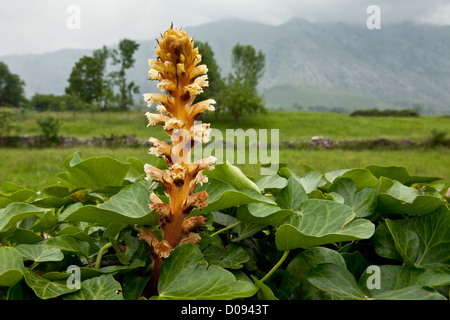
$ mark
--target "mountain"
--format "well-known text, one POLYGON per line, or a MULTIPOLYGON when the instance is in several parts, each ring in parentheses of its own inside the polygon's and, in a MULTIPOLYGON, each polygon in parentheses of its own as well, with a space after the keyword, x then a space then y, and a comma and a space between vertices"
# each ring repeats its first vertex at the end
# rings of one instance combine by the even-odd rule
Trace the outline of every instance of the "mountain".
MULTIPOLYGON (((283 24, 276 26, 238 20, 225 20, 185 28, 194 40, 207 41, 211 46, 224 76, 231 71, 231 50, 236 43, 249 44, 266 54, 266 70, 259 89, 264 93, 267 105, 273 108, 283 107, 288 108, 303 106, 321 106, 343 108, 350 110, 362 108, 404 108, 419 104, 423 105, 425 114, 450 114, 450 26, 438 26, 410 23, 386 24, 379 30, 370 30, 365 27, 339 23, 312 23, 296 17, 283 24)), ((66 49, 45 54, 33 55, 12 55, 0 57, 6 64, 26 82, 26 92, 29 97, 36 92, 62 94, 73 65, 83 55, 90 54, 91 50, 66 49)), ((156 91, 155 83, 147 80, 148 59, 154 58, 155 39, 160 37, 156 36, 139 42, 141 46, 137 52, 135 66, 129 70, 128 77, 140 86, 143 93, 156 91)))

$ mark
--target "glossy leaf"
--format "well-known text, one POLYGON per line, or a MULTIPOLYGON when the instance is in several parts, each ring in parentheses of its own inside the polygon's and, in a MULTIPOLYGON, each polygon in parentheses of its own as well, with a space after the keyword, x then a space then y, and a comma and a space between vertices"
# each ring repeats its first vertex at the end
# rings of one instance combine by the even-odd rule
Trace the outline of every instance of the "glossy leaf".
POLYGON ((235 276, 229 271, 213 265, 208 265, 201 252, 195 245, 189 244, 182 244, 175 248, 171 255, 163 263, 159 280, 158 288, 159 296, 154 298, 165 300, 174 299, 179 300, 183 299, 212 300, 222 300, 242 298, 253 296, 258 290, 256 286, 250 281, 237 280, 235 276))
POLYGON ((26 201, 33 198, 37 195, 34 191, 18 185, 9 181, 4 181, 0 193, 0 208, 4 208, 9 204, 15 202, 19 202, 26 201))
POLYGON ((7 237, 7 240, 11 242, 11 243, 24 244, 35 244, 40 242, 44 240, 43 238, 34 232, 30 230, 18 228, 15 228, 11 235, 7 237))
POLYGON ((66 281, 50 281, 38 275, 29 268, 21 268, 24 275, 25 280, 27 284, 35 293, 38 297, 45 300, 57 297, 78 290, 77 288, 72 288, 67 285, 66 281))
POLYGON ((278 206, 283 209, 288 209, 296 211, 301 203, 308 198, 307 192, 300 181, 295 177, 293 176, 288 179, 287 186, 283 189, 280 192, 275 200, 278 206))
POLYGON ((354 168, 356 169, 347 170, 339 177, 344 178, 348 178, 355 182, 357 187, 358 192, 359 191, 365 188, 370 187, 376 188, 379 184, 379 179, 371 173, 368 169, 360 168, 354 168))
POLYGON ((259 289, 257 295, 258 300, 278 300, 271 289, 265 284, 259 280, 254 276, 252 276, 252 278, 256 285, 259 289))
POLYGON ((330 263, 322 263, 308 271, 307 278, 310 283, 319 289, 331 294, 333 300, 365 300, 369 298, 359 287, 353 275, 344 267, 330 263))
POLYGON ((420 195, 419 190, 404 185, 397 181, 393 181, 386 178, 382 178, 382 183, 383 187, 378 196, 378 210, 385 213, 398 214, 403 214, 416 215, 425 214, 433 211, 440 207, 444 206, 445 202, 440 198, 428 195, 420 195))
POLYGON ((206 212, 218 211, 223 209, 257 202, 274 203, 272 200, 262 195, 259 190, 256 190, 252 188, 247 188, 241 191, 237 190, 232 186, 225 183, 221 181, 213 179, 209 179, 208 185, 205 189, 209 196, 207 208, 202 209, 206 212))
POLYGON ((382 257, 399 261, 403 261, 402 256, 398 252, 396 248, 395 243, 389 230, 385 222, 379 224, 375 231, 373 238, 373 244, 375 251, 378 255, 382 257))
POLYGON ((373 187, 367 187, 358 192, 356 183, 350 178, 343 177, 338 179, 333 182, 328 191, 329 192, 334 192, 343 197, 344 203, 353 209, 357 217, 366 217, 371 215, 375 213, 375 209, 377 205, 377 189, 373 187))
POLYGON ((79 188, 89 188, 93 190, 108 186, 121 186, 125 177, 131 166, 129 163, 124 163, 110 157, 105 156, 101 157, 95 157, 82 160, 79 152, 76 152, 71 155, 63 162, 63 166, 66 168, 67 172, 58 175, 79 188))
POLYGON ((355 219, 355 214, 351 208, 346 205, 335 202, 313 199, 308 199, 301 204, 299 217, 293 216, 290 223, 281 225, 276 232, 276 244, 278 249, 282 251, 298 248, 305 248, 330 243, 370 238, 374 232, 374 226, 370 221, 363 219, 355 219))
POLYGON ((112 275, 101 275, 103 276, 96 277, 86 280, 81 283, 81 288, 79 291, 69 294, 63 296, 62 298, 65 300, 124 300, 120 283, 115 280, 112 275))
POLYGON ((438 288, 438 287, 450 284, 450 273, 444 268, 432 268, 434 269, 397 266, 391 265, 381 265, 379 268, 379 283, 378 288, 366 285, 371 282, 369 278, 374 272, 364 272, 358 282, 360 287, 371 296, 380 296, 380 294, 387 294, 389 291, 398 290, 413 286, 428 287, 438 288))
POLYGON ((32 216, 42 214, 52 210, 52 209, 39 208, 35 206, 25 203, 16 202, 10 204, 6 207, 0 210, 0 232, 4 231, 11 226, 24 219, 32 216))
POLYGON ((53 238, 49 239, 45 244, 45 246, 53 248, 57 248, 64 251, 72 252, 88 257, 96 252, 100 249, 98 247, 92 239, 90 240, 80 234, 71 235, 67 234, 63 235, 53 238))
POLYGON ((366 167, 372 174, 378 178, 383 177, 388 178, 392 180, 396 180, 403 184, 408 186, 414 183, 427 183, 435 181, 442 179, 438 177, 432 177, 412 176, 409 174, 406 168, 397 166, 387 166, 371 165, 366 167))
POLYGON ((294 211, 287 209, 282 209, 278 206, 266 203, 251 203, 246 206, 240 206, 237 211, 237 218, 242 221, 251 222, 261 224, 265 224, 274 226, 278 226, 284 222, 289 217, 294 214, 294 211))
POLYGON ((10 287, 22 279, 23 276, 20 268, 24 266, 22 257, 19 251, 14 248, 10 247, 0 247, 0 287, 10 287))
POLYGON ((325 184, 325 182, 323 179, 323 174, 318 173, 314 171, 310 171, 306 173, 304 177, 299 178, 298 176, 294 175, 293 176, 294 178, 298 180, 303 187, 306 193, 308 194, 319 187, 325 184))
POLYGON ((332 263, 346 268, 346 264, 342 256, 337 252, 328 248, 318 246, 307 250, 303 251, 293 258, 287 266, 283 275, 280 287, 288 296, 290 300, 321 298, 329 298, 327 293, 318 292, 317 288, 313 287, 307 280, 307 274, 310 269, 322 263, 332 263))
POLYGON ((258 192, 261 190, 255 183, 245 176, 239 168, 227 162, 223 164, 218 164, 214 166, 214 170, 206 171, 203 173, 210 178, 221 181, 229 185, 238 191, 242 191, 246 189, 252 189, 258 192))
MULTIPOLYGON (((356 281, 352 274, 343 267, 333 264, 326 263, 319 265, 308 272, 308 281, 320 290, 331 293, 333 300, 425 300, 446 300, 446 298, 440 294, 434 289, 426 286, 418 285, 408 286, 393 290, 387 289, 382 291, 364 292, 362 288, 356 281)), ((389 288, 397 286, 396 284, 388 283, 386 287, 389 288)), ((395 277, 386 279, 387 282, 395 281, 395 277)), ((366 286, 365 281, 362 286, 366 286)))
POLYGON ((108 201, 97 206, 91 205, 81 206, 72 212, 64 216, 64 221, 81 221, 98 224, 107 227, 112 223, 121 224, 139 224, 154 225, 158 223, 159 214, 150 210, 148 206, 150 193, 147 186, 139 182, 126 187, 108 201))
POLYGON ((226 248, 222 249, 214 245, 209 245, 203 252, 204 257, 211 265, 215 265, 223 268, 232 269, 238 269, 242 268, 243 264, 249 260, 249 256, 247 252, 241 247, 233 244, 229 244, 226 248))
POLYGON ((20 244, 15 247, 25 259, 31 260, 35 262, 56 261, 61 261, 64 257, 60 249, 56 248, 52 248, 41 245, 24 244, 20 244))
POLYGON ((434 212, 424 215, 414 217, 410 219, 394 220, 386 219, 386 223, 395 245, 396 250, 402 257, 405 263, 410 266, 445 266, 450 264, 450 252, 448 249, 450 246, 450 211, 447 207, 443 207, 434 212))
POLYGON ((287 184, 287 180, 283 177, 282 177, 277 174, 272 174, 274 175, 266 176, 257 181, 257 185, 260 189, 261 191, 275 189, 280 189, 284 188, 287 184))

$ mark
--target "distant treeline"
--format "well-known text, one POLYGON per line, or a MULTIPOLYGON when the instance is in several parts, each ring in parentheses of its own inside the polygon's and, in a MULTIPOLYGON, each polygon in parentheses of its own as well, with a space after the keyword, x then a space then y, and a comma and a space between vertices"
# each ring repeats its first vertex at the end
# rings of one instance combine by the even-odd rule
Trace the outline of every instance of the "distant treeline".
POLYGON ((376 109, 366 109, 362 110, 356 110, 349 115, 353 117, 359 116, 370 117, 417 117, 421 115, 416 111, 408 109, 403 109, 399 110, 395 109, 386 109, 382 110, 376 109))

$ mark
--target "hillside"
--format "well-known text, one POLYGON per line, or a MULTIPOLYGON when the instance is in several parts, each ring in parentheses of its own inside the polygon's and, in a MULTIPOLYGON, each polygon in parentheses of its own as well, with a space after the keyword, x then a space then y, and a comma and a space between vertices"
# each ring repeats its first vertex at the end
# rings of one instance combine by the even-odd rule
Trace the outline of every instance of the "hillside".
MULTIPOLYGON (((417 102, 424 105, 426 113, 435 114, 450 113, 450 26, 442 27, 409 23, 386 25, 380 30, 369 30, 362 26, 354 26, 341 23, 313 23, 297 18, 278 26, 273 26, 237 20, 227 20, 185 28, 194 39, 208 42, 212 47, 224 76, 230 71, 231 49, 238 42, 252 45, 266 54, 266 70, 260 89, 264 93, 268 107, 291 109, 295 106, 322 106, 344 108, 351 110, 358 108, 371 108, 410 107, 417 102)), ((62 94, 73 64, 83 55, 88 54, 90 50, 66 49, 39 55, 12 55, 0 57, 0 60, 8 64, 12 72, 18 73, 26 83, 26 92, 29 97, 36 92, 62 94)), ((136 66, 129 71, 129 78, 139 85, 143 93, 155 91, 155 85, 147 80, 147 60, 154 57, 155 40, 159 32, 155 31, 155 36, 139 42, 141 46, 136 55, 136 66)))

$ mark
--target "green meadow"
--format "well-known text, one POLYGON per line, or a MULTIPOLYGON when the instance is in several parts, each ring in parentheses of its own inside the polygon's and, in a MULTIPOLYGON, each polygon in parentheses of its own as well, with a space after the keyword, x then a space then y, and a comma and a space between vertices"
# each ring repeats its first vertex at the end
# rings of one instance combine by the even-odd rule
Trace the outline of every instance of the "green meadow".
MULTIPOLYGON (((376 118, 351 117, 347 114, 308 112, 282 112, 270 111, 266 114, 260 114, 253 116, 247 116, 237 123, 230 116, 218 115, 217 119, 211 114, 198 120, 211 123, 211 127, 222 130, 232 128, 253 129, 280 129, 280 141, 293 141, 310 140, 312 136, 326 136, 333 140, 354 139, 373 139, 377 138, 422 140, 430 138, 432 129, 450 132, 450 117, 440 116, 426 116, 414 118, 396 118, 392 117, 376 118)), ((160 127, 147 127, 147 120, 144 114, 148 109, 138 112, 80 112, 76 113, 68 112, 45 112, 37 114, 26 114, 22 115, 17 110, 15 116, 16 120, 15 129, 11 134, 32 135, 42 134, 36 120, 51 115, 59 118, 62 122, 59 135, 82 137, 121 135, 135 135, 143 140, 151 136, 163 138, 167 137, 160 127)))
MULTIPOLYGON (((255 129, 280 129, 280 141, 302 141, 309 140, 314 136, 326 136, 334 140, 389 138, 394 140, 409 139, 418 141, 430 139, 432 129, 450 132, 450 118, 436 116, 412 118, 354 118, 346 114, 301 112, 270 112, 266 114, 243 118, 238 124, 231 117, 209 115, 201 121, 212 123, 211 127, 223 131, 230 128, 255 129)), ((279 160, 301 175, 303 171, 303 165, 307 165, 322 173, 340 169, 362 167, 373 164, 385 166, 405 166, 412 175, 425 175, 442 177, 446 182, 450 181, 450 149, 441 147, 435 148, 388 151, 354 150, 302 150, 287 148, 280 148, 279 160)), ((0 184, 7 180, 37 190, 60 181, 56 174, 64 170, 61 164, 64 159, 75 151, 80 151, 83 158, 107 155, 123 161, 132 156, 147 161, 154 156, 149 155, 147 148, 134 148, 123 146, 108 148, 79 146, 68 148, 0 148, 0 184)), ((41 135, 36 119, 51 115, 59 118, 62 123, 59 134, 63 136, 74 136, 79 137, 135 135, 144 140, 152 136, 161 139, 168 139, 161 127, 148 127, 144 110, 140 112, 95 112, 73 113, 69 112, 30 114, 15 113, 15 127, 11 135, 41 135)), ((255 178, 260 176, 260 165, 238 165, 248 175, 255 178)))

